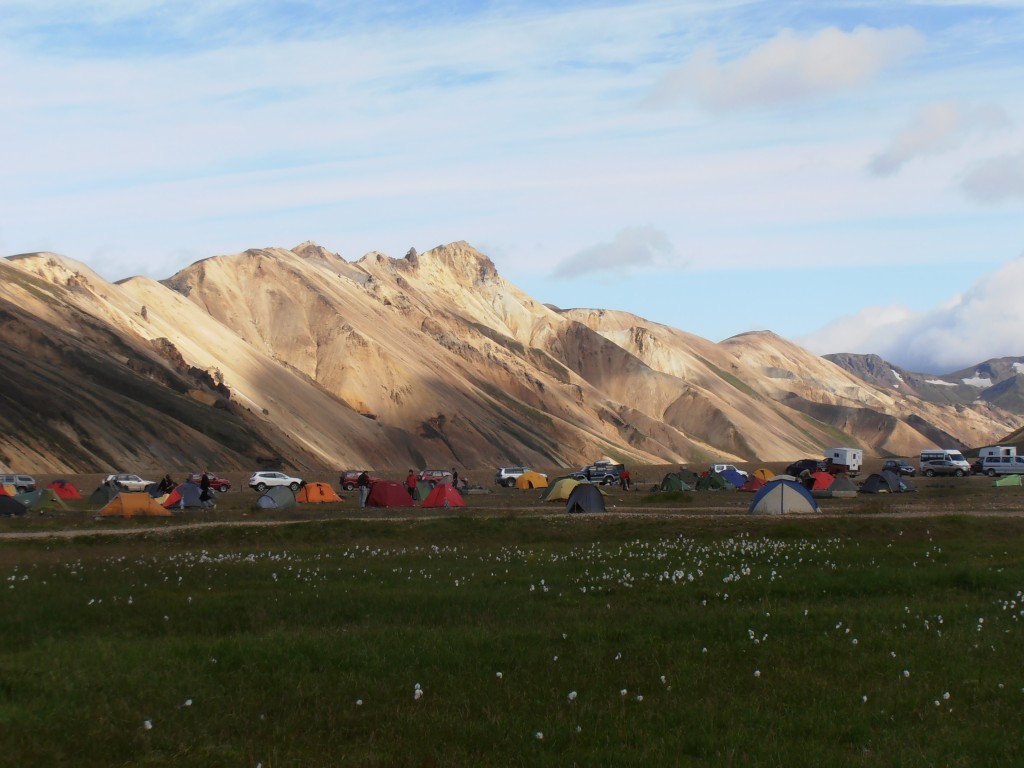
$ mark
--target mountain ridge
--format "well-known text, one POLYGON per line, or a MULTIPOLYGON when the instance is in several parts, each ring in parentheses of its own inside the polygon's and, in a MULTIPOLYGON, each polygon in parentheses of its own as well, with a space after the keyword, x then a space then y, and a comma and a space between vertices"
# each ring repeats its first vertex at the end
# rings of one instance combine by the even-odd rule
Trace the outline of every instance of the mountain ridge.
POLYGON ((300 469, 307 467, 535 464, 573 466, 603 454, 631 463, 788 460, 815 454, 832 444, 860 445, 873 455, 910 455, 940 436, 964 446, 989 443, 1024 425, 1012 363, 991 369, 997 381, 988 396, 963 403, 947 390, 975 385, 912 380, 901 392, 883 379, 884 363, 818 357, 769 331, 751 331, 717 343, 628 313, 602 309, 562 309, 540 303, 503 279, 490 258, 461 241, 395 258, 373 251, 352 262, 309 240, 292 249, 262 248, 199 260, 162 280, 134 276, 110 284, 82 263, 51 253, 23 254, 0 261, 0 326, 25 360, 56 344, 64 353, 46 355, 49 373, 7 393, 0 417, 0 466, 28 463, 54 471, 90 471, 116 467, 217 466, 234 470, 275 463, 300 469), (83 418, 80 401, 108 418, 123 411, 138 428, 111 441, 102 419, 83 418), (161 444, 160 425, 180 433, 161 444), (59 410, 45 409, 36 392, 59 410), (58 432, 65 444, 60 451, 53 443, 58 432))

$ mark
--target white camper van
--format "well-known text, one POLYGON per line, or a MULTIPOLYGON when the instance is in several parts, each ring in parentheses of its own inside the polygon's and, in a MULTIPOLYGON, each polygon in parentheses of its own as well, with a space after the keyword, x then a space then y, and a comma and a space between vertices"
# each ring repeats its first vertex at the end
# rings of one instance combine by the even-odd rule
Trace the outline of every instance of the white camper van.
POLYGON ((846 473, 852 477, 858 475, 863 459, 863 450, 858 448, 840 447, 826 449, 824 456, 829 462, 829 472, 833 474, 846 473))

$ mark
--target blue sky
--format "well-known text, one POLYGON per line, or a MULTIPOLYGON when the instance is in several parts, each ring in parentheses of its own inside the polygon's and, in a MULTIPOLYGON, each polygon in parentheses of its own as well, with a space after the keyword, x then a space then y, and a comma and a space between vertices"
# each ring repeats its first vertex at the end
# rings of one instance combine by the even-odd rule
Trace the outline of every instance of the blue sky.
POLYGON ((770 329, 817 352, 874 352, 913 369, 941 373, 1001 355, 1024 355, 1024 150, 1024 2, 562 2, 244 2, 236 0, 0 0, 0 255, 50 249, 86 262, 110 280, 140 273, 163 278, 201 257, 315 240, 353 261, 373 249, 395 256, 463 239, 492 257, 502 275, 544 303, 628 310, 716 341, 746 330, 770 329))

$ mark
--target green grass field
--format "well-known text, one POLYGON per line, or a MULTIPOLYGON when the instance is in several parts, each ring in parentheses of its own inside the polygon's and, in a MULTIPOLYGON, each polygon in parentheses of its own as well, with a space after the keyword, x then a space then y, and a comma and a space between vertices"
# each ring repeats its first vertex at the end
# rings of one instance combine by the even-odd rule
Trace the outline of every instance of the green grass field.
POLYGON ((686 516, 530 516, 499 514, 405 521, 341 519, 272 527, 208 527, 151 534, 0 542, 0 765, 379 766, 820 766, 870 765, 1013 766, 1024 764, 1024 559, 1020 556, 1024 519, 1007 517, 840 517, 801 520, 686 516))

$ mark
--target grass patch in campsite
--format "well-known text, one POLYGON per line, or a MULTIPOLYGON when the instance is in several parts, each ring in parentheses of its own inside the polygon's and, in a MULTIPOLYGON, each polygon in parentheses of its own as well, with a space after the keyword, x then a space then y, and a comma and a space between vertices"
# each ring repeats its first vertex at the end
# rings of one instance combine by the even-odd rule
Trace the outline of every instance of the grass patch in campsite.
POLYGON ((640 503, 646 506, 667 506, 688 505, 693 504, 696 497, 692 491, 659 491, 641 496, 640 503))
POLYGON ((278 527, 193 529, 125 540, 109 537, 0 543, 4 611, 0 612, 0 728, 2 765, 572 765, 1017 765, 1024 761, 1024 740, 1017 725, 1024 695, 1021 661, 1024 565, 1016 552, 1024 521, 1002 517, 903 519, 708 519, 581 516, 550 518, 508 516, 414 521, 329 521, 278 527))

